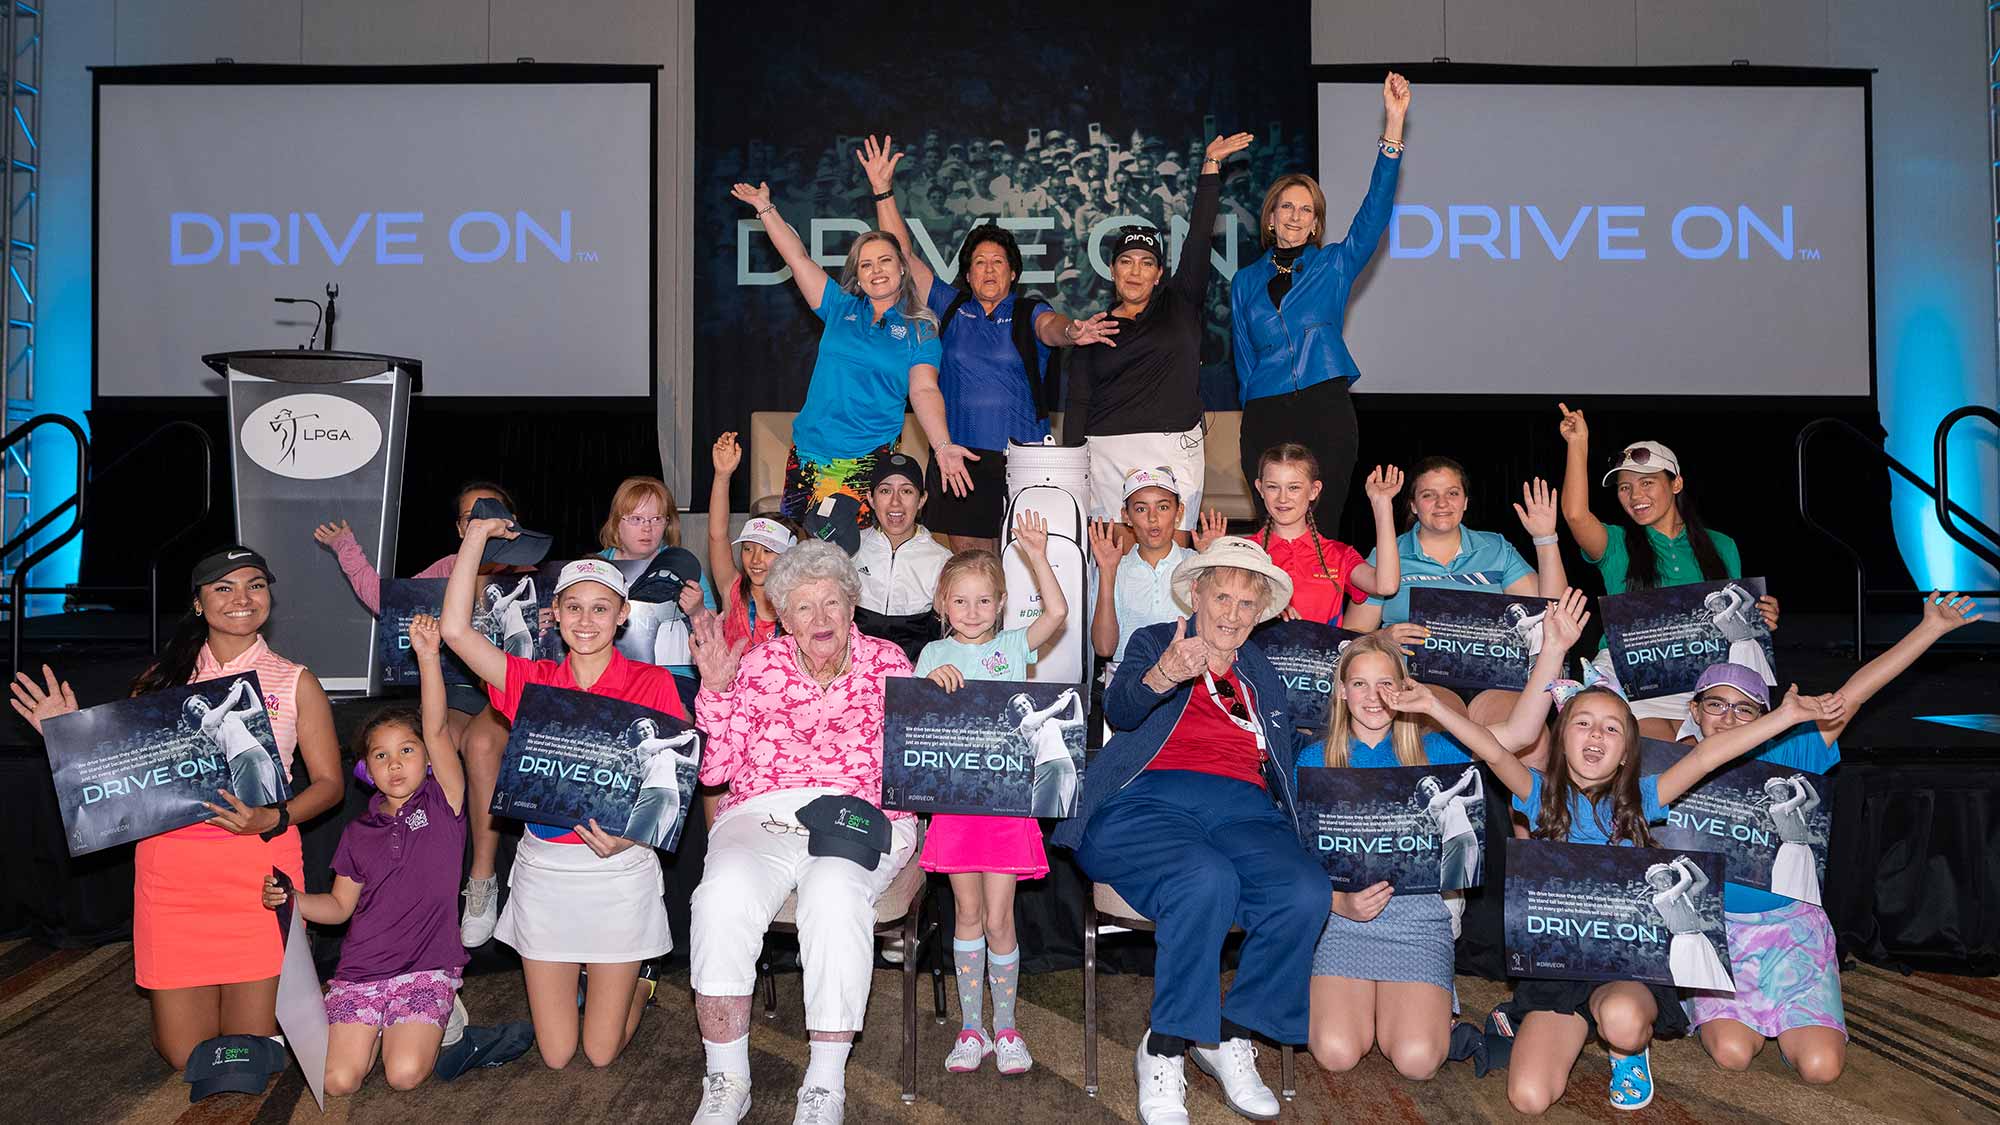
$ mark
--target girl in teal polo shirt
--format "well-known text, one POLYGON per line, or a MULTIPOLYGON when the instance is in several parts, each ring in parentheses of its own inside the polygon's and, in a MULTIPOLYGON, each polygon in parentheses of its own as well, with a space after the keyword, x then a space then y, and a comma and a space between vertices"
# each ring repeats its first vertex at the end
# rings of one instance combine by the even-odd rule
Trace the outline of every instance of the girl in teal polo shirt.
POLYGON ((795 420, 780 513, 796 521, 835 492, 854 497, 863 527, 873 523, 867 488, 877 458, 894 451, 902 431, 905 399, 918 417, 947 487, 962 494, 970 483, 965 466, 967 450, 951 441, 938 379, 942 354, 937 319, 917 293, 902 245, 884 231, 868 231, 852 243, 838 284, 813 259, 796 231, 780 217, 767 184, 737 183, 731 194, 752 208, 823 328, 805 404, 795 420))
MULTIPOLYGON (((1645 440, 1628 445, 1600 483, 1613 488, 1626 520, 1615 531, 1593 516, 1588 499, 1589 434, 1583 412, 1559 403, 1563 417, 1559 428, 1568 449, 1560 508, 1585 560, 1599 569, 1607 595, 1743 577, 1738 550, 1731 537, 1705 528, 1684 495, 1684 479, 1676 456, 1664 444, 1645 440)), ((1631 703, 1642 736, 1670 741, 1685 715, 1693 693, 1679 693, 1631 703)), ((1776 630, 1780 610, 1776 598, 1765 594, 1756 604, 1768 629, 1776 630)), ((1616 673, 1607 648, 1596 657, 1599 671, 1615 682, 1616 673)))

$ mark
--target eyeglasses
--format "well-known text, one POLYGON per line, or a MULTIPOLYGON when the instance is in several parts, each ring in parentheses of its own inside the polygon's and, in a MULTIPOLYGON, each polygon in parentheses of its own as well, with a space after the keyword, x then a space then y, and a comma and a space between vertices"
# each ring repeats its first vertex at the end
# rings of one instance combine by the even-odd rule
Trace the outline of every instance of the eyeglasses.
POLYGON ((772 816, 768 816, 760 825, 766 832, 774 834, 787 834, 810 835, 810 830, 803 825, 781 821, 772 816))
POLYGON ((1763 709, 1757 705, 1749 702, 1731 703, 1718 698, 1705 698, 1698 701, 1701 709, 1707 715, 1718 717, 1732 713, 1740 720, 1746 722, 1754 721, 1763 715, 1763 709))
POLYGON ((1225 707, 1232 716, 1247 722, 1249 718, 1248 712, 1241 700, 1237 696, 1235 689, 1227 679, 1214 680, 1214 689, 1219 701, 1224 702, 1225 707))
POLYGON ((636 528, 649 528, 664 525, 665 517, 657 515, 651 516, 626 515, 621 521, 625 525, 636 528))

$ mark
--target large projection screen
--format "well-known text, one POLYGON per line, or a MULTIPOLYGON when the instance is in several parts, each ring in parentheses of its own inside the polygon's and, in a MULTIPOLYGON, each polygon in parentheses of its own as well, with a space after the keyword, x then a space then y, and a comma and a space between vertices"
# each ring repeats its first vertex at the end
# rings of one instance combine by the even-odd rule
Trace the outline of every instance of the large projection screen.
MULTIPOLYGON (((1839 71, 1791 82, 1713 74, 1683 85, 1646 70, 1595 81, 1536 81, 1531 68, 1506 68, 1507 80, 1416 80, 1394 218, 1349 307, 1345 335, 1364 375, 1359 391, 1400 393, 1866 396, 1873 392, 1868 94, 1865 74, 1839 71)), ((1367 183, 1382 122, 1381 68, 1317 68, 1321 164, 1332 237, 1341 236, 1367 183)))
POLYGON ((275 305, 277 296, 324 300, 328 283, 338 285, 337 347, 422 358, 427 396, 650 396, 654 369, 654 67, 551 67, 547 79, 498 80, 527 68, 109 68, 97 74, 95 372, 100 396, 204 395, 220 392, 198 358, 206 352, 306 344, 316 315, 310 305, 275 305))

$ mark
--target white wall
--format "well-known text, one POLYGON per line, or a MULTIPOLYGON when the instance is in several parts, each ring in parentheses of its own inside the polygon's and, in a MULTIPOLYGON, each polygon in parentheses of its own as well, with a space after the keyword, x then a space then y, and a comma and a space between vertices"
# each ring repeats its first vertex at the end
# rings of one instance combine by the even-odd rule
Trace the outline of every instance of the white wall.
MULTIPOLYGON (((1964 0, 1440 0, 1314 0, 1312 38, 1315 63, 1422 61, 1446 55, 1456 62, 1562 65, 1720 65, 1744 58, 1754 64, 1872 68, 1878 396, 1891 452, 1928 478, 1932 471, 1931 436, 1938 419, 1960 404, 1996 404, 1994 222, 1989 175, 1985 5, 1964 0)), ((1899 547, 1918 584, 1964 588, 1996 585, 1938 530, 1926 498, 1898 482, 1892 511, 1899 547)), ((2000 506, 2000 462, 1990 426, 1969 421, 1956 430, 1952 480, 1979 497, 1954 498, 1992 523, 2000 506)))

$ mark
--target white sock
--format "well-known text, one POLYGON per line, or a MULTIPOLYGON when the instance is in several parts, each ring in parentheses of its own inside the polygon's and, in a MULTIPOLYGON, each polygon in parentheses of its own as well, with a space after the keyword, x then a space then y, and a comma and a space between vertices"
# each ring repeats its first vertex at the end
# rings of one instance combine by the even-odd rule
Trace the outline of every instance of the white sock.
POLYGON ((844 1092, 844 1071, 852 1046, 852 1041, 816 1041, 809 1042, 810 1054, 809 1063, 801 1085, 807 1088, 819 1087, 835 1092, 844 1092))
POLYGON ((702 1039, 706 1060, 707 1073, 727 1073, 748 1081, 750 1077, 748 1038, 747 1034, 733 1041, 722 1044, 702 1039))

